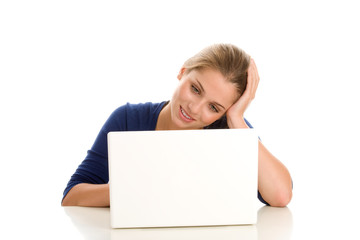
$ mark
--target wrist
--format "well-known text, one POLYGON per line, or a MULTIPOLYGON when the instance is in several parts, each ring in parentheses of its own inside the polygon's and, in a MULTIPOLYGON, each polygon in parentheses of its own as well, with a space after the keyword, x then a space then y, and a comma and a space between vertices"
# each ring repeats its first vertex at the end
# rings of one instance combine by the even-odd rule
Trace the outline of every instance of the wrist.
POLYGON ((229 128, 236 129, 245 128, 249 128, 249 127, 246 123, 243 117, 239 118, 238 118, 234 120, 235 119, 231 119, 229 118, 227 122, 227 123, 229 127, 229 128))

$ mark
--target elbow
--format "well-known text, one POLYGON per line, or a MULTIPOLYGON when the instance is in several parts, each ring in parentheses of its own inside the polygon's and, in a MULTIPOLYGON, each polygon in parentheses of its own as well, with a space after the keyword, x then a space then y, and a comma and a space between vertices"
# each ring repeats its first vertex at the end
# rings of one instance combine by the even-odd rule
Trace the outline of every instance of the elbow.
POLYGON ((73 206, 74 206, 74 205, 67 202, 63 201, 61 204, 62 207, 73 206))
POLYGON ((78 191, 78 187, 79 189, 80 184, 76 184, 78 185, 73 186, 66 194, 63 198, 62 203, 61 201, 61 206, 78 206, 79 204, 78 191))
POLYGON ((78 204, 77 200, 76 199, 76 195, 74 198, 74 188, 70 190, 63 198, 62 203, 61 201, 61 206, 65 207, 66 206, 77 206, 78 204))
POLYGON ((67 195, 63 198, 63 199, 61 203, 62 208, 63 207, 68 206, 74 206, 75 204, 71 202, 71 199, 70 201, 67 195))
POLYGON ((288 190, 290 191, 279 191, 279 192, 275 194, 274 198, 269 202, 270 206, 277 207, 286 207, 290 202, 292 198, 292 190, 288 190))

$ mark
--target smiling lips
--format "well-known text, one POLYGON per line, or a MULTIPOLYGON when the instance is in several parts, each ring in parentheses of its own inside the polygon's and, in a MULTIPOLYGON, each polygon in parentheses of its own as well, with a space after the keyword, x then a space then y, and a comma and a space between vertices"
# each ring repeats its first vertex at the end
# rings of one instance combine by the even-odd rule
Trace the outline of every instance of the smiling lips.
POLYGON ((187 113, 180 105, 180 115, 183 120, 187 122, 191 122, 195 120, 189 115, 187 113))

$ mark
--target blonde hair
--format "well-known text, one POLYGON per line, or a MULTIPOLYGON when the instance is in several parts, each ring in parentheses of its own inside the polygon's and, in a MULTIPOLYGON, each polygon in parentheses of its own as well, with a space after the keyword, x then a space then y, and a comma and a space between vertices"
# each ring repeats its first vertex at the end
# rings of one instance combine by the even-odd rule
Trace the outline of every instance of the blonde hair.
POLYGON ((231 44, 214 44, 204 49, 186 61, 183 66, 186 70, 186 74, 193 70, 202 70, 208 68, 221 72, 224 77, 230 82, 235 84, 240 97, 245 90, 247 82, 247 72, 250 62, 250 56, 241 49, 231 44))

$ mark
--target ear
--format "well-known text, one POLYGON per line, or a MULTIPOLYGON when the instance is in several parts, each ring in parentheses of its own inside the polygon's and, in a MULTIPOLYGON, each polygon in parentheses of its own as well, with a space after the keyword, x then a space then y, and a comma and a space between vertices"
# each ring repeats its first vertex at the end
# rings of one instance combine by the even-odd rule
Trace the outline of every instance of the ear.
POLYGON ((182 80, 181 79, 183 76, 186 70, 186 68, 184 67, 182 67, 179 72, 177 76, 178 80, 182 80))

